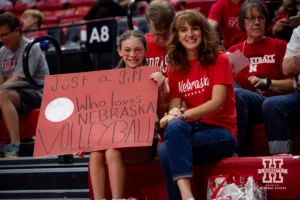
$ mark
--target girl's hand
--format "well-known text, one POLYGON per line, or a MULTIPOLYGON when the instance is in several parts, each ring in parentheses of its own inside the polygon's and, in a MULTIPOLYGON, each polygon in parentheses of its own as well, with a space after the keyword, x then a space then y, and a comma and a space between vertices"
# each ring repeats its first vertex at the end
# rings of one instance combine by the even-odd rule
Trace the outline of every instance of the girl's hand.
POLYGON ((176 117, 172 115, 167 114, 167 115, 164 116, 160 121, 160 126, 161 128, 165 128, 169 122, 177 118, 178 117, 176 117))
POLYGON ((75 156, 77 156, 83 158, 84 156, 84 152, 85 151, 81 150, 78 152, 72 154, 75 156))
POLYGON ((264 79, 259 78, 255 76, 250 76, 248 79, 252 85, 256 88, 262 88, 266 86, 264 79))
POLYGON ((165 82, 165 78, 162 74, 161 72, 155 72, 150 75, 150 79, 155 81, 157 82, 159 87, 161 87, 165 82))

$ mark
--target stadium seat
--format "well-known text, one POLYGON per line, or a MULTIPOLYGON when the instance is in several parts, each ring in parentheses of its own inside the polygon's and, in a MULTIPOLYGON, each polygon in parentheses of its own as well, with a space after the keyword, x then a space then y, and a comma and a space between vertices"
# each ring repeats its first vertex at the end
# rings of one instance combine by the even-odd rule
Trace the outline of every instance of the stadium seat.
POLYGON ((98 0, 69 0, 68 3, 69 3, 69 7, 77 7, 86 6, 90 6, 94 5, 97 1, 98 0))
MULTIPOLYGON (((262 123, 256 125, 252 127, 251 134, 249 135, 248 142, 248 147, 247 145, 248 150, 249 150, 247 154, 250 156, 267 156, 271 155, 269 153, 268 140, 264 123, 262 123)), ((292 127, 292 132, 293 140, 295 141, 293 149, 295 155, 300 155, 300 139, 297 127, 292 127)))
MULTIPOLYGON (((206 199, 207 187, 207 182, 210 177, 222 174, 235 174, 235 173, 251 175, 261 181, 264 174, 260 174, 257 172, 261 169, 267 170, 272 168, 280 170, 287 169, 287 173, 281 174, 282 178, 282 183, 266 185, 266 187, 274 187, 268 190, 268 200, 277 200, 300 199, 300 194, 298 191, 298 182, 300 179, 300 174, 299 170, 300 164, 300 158, 295 156, 278 156, 274 157, 260 157, 228 158, 216 163, 203 166, 194 166, 194 175, 192 182, 195 199, 206 199), (263 159, 276 159, 282 159, 282 166, 269 166, 267 163, 265 168, 263 159)), ((159 162, 156 160, 149 163, 134 165, 126 165, 126 170, 125 197, 134 197, 138 199, 146 199, 167 200, 167 192, 164 177, 159 162)), ((89 179, 90 199, 94 199, 91 187, 90 176, 89 179)), ((108 194, 108 198, 111 198, 111 194, 109 184, 107 184, 106 194, 108 194)), ((266 176, 271 175, 266 172, 266 176)))
POLYGON ((60 18, 56 16, 45 16, 43 24, 43 27, 48 27, 58 25, 60 21, 60 18))
MULTIPOLYGON (((39 113, 39 109, 35 109, 27 113, 23 114, 19 116, 19 124, 20 130, 19 128, 20 134, 21 141, 22 140, 32 140, 35 135, 36 131, 37 124, 39 113)), ((3 120, 0 120, 0 129, 1 137, 0 135, 1 140, 5 140, 8 141, 10 140, 10 137, 3 120)))
POLYGON ((60 3, 41 3, 43 4, 39 4, 36 6, 38 10, 43 11, 52 10, 56 10, 63 9, 64 4, 60 3))
POLYGON ((13 13, 17 15, 21 15, 26 9, 30 8, 30 6, 26 4, 18 4, 16 5, 10 9, 8 11, 13 13))

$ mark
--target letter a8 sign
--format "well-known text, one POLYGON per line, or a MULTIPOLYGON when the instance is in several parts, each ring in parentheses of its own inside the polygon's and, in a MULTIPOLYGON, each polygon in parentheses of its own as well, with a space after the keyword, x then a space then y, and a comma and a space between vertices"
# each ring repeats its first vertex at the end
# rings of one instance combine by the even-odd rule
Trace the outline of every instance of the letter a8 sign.
POLYGON ((116 21, 111 19, 112 20, 104 20, 94 21, 90 23, 87 24, 87 41, 86 43, 87 51, 91 53, 100 52, 113 52, 116 45, 116 21))

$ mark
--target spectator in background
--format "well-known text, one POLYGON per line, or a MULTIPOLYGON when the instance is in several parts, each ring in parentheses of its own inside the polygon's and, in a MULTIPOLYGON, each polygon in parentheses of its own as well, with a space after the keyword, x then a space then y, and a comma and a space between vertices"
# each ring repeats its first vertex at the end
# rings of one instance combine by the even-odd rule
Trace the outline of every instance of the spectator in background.
MULTIPOLYGON (((234 45, 245 40, 247 36, 246 35, 239 27, 238 16, 242 4, 243 4, 244 0, 219 0, 215 3, 214 3, 210 10, 209 17, 208 15, 208 20, 211 25, 216 31, 219 26, 219 29, 222 37, 224 41, 224 48, 227 49, 233 45, 234 45)), ((264 2, 264 0, 260 1, 264 2)))
POLYGON ((0 10, 4 10, 12 8, 13 6, 12 2, 8 0, 1 0, 0 3, 0 10))
POLYGON ((21 19, 22 31, 24 32, 24 36, 31 39, 39 36, 46 35, 47 35, 47 31, 43 30, 38 30, 41 28, 41 24, 42 26, 44 20, 44 16, 42 12, 36 9, 28 9, 22 14, 21 19))
MULTIPOLYGON (((0 40, 3 44, 3 46, 0 50, 0 84, 5 86, 18 81, 25 80, 25 77, 23 69, 23 53, 29 41, 27 38, 23 37, 20 22, 16 16, 9 12, 7 12, 0 15, 0 40)), ((39 108, 41 104, 42 96, 42 90, 29 87, 22 87, 24 88, 6 89, 0 89, 0 107, 2 116, 11 139, 11 143, 3 145, 0 149, 6 157, 19 157, 19 147, 20 143, 18 113, 21 114, 27 112, 32 109, 39 108)), ((45 57, 38 46, 34 45, 31 50, 29 57, 29 69, 35 81, 39 83, 43 83, 45 75, 49 75, 49 69, 45 57)))
POLYGON ((294 28, 298 27, 299 24, 300 26, 300 20, 292 21, 287 20, 287 18, 298 15, 300 15, 300 1, 298 0, 283 0, 283 3, 278 12, 272 21, 272 22, 269 28, 268 33, 269 36, 278 38, 287 41, 285 42, 289 42, 294 28))
POLYGON ((275 113, 286 113, 285 105, 289 103, 289 95, 282 95, 293 92, 293 87, 292 80, 286 78, 282 72, 282 63, 287 43, 281 40, 267 37, 264 36, 265 30, 267 23, 267 11, 264 5, 258 0, 246 0, 240 9, 239 18, 239 27, 246 32, 248 39, 228 49, 229 52, 234 52, 239 49, 250 61, 250 65, 244 68, 235 75, 234 79, 240 86, 240 88, 235 88, 235 93, 237 112, 238 138, 238 152, 239 156, 245 156, 247 152, 247 147, 246 134, 252 125, 264 122, 269 140, 270 154, 290 153, 291 149, 291 141, 285 138, 287 141, 276 141, 282 133, 283 128, 288 129, 287 124, 282 123, 283 118, 274 119, 275 113))
MULTIPOLYGON (((290 127, 296 125, 296 129, 299 133, 299 126, 300 104, 300 75, 299 77, 300 69, 300 65, 296 66, 295 59, 300 59, 300 25, 295 29, 294 29, 290 40, 287 46, 282 67, 283 67, 283 71, 286 76, 290 77, 295 76, 294 83, 295 92, 285 96, 285 101, 282 100, 277 103, 279 104, 274 106, 275 109, 271 110, 269 115, 272 116, 272 124, 269 126, 273 126, 274 132, 270 132, 269 136, 272 140, 271 145, 275 147, 279 145, 287 144, 291 144, 293 142, 292 137, 290 133, 290 127)), ((282 153, 293 153, 290 151, 285 152, 279 152, 282 153)), ((277 98, 280 99, 280 97, 277 98)))
MULTIPOLYGON (((153 0, 150 4, 146 12, 146 18, 149 29, 149 33, 145 35, 147 41, 148 49, 146 54, 146 58, 149 66, 159 66, 162 74, 165 78, 167 75, 168 67, 167 58, 167 54, 166 45, 169 38, 170 32, 170 27, 176 15, 174 7, 166 1, 160 0, 153 0)), ((159 103, 160 108, 158 109, 158 113, 159 119, 163 117, 168 107, 168 99, 163 100, 165 101, 159 103)), ((167 79, 164 80, 167 81, 167 79)))
POLYGON ((149 29, 149 33, 146 36, 148 46, 148 50, 146 56, 147 61, 149 66, 160 66, 161 71, 165 76, 167 72, 168 66, 166 57, 167 53, 166 48, 166 44, 169 38, 170 32, 170 26, 174 19, 176 15, 174 8, 171 4, 166 1, 158 0, 153 0, 150 4, 146 12, 146 17, 149 29))
POLYGON ((283 65, 283 73, 287 76, 291 77, 296 75, 300 73, 300 67, 297 68, 294 61, 295 57, 299 58, 300 60, 300 26, 297 27, 297 28, 293 30, 293 33, 289 42, 287 46, 284 58, 283 65))
POLYGON ((246 36, 245 32, 241 31, 239 27, 238 20, 238 14, 241 6, 244 1, 245 0, 218 0, 217 2, 212 5, 208 18, 208 20, 211 25, 216 31, 219 26, 219 29, 224 42, 224 48, 227 49, 233 45, 245 40, 246 36))

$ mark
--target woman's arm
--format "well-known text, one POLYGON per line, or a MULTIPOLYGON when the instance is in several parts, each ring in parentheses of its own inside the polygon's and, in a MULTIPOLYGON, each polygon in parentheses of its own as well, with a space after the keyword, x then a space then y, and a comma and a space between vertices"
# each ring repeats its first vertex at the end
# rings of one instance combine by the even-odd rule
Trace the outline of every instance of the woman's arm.
POLYGON ((225 101, 226 101, 227 95, 228 86, 226 85, 215 85, 214 87, 213 85, 212 96, 211 100, 210 100, 203 104, 194 108, 186 110, 183 115, 184 119, 198 119, 209 116, 218 111, 221 109, 225 101))
POLYGON ((287 94, 293 92, 294 92, 293 81, 292 79, 287 79, 283 80, 272 80, 272 82, 269 88, 269 90, 273 91, 280 94, 287 94))
MULTIPOLYGON (((284 75, 288 76, 290 77, 295 75, 299 73, 300 73, 300 69, 297 69, 296 65, 295 64, 295 57, 299 57, 297 58, 300 59, 300 52, 296 53, 295 51, 295 54, 288 57, 283 60, 283 62, 282 66, 284 75)), ((286 50, 289 51, 289 49, 286 50)))
MULTIPOLYGON (((162 128, 166 127, 169 122, 173 120, 173 119, 180 118, 181 114, 177 115, 169 114, 166 113, 164 117, 160 120, 160 124, 161 128, 162 128)), ((173 98, 173 100, 172 98, 170 102, 169 109, 170 111, 176 109, 174 110, 179 110, 179 113, 181 108, 182 102, 181 98, 173 98)))
MULTIPOLYGON (((290 93, 294 91, 293 84, 293 80, 291 79, 285 79, 283 80, 269 80, 271 81, 271 85, 267 89, 275 92, 281 94, 286 94, 290 93)), ((248 79, 252 85, 256 88, 263 89, 267 86, 267 79, 262 79, 255 76, 252 76, 248 78, 248 79)))

